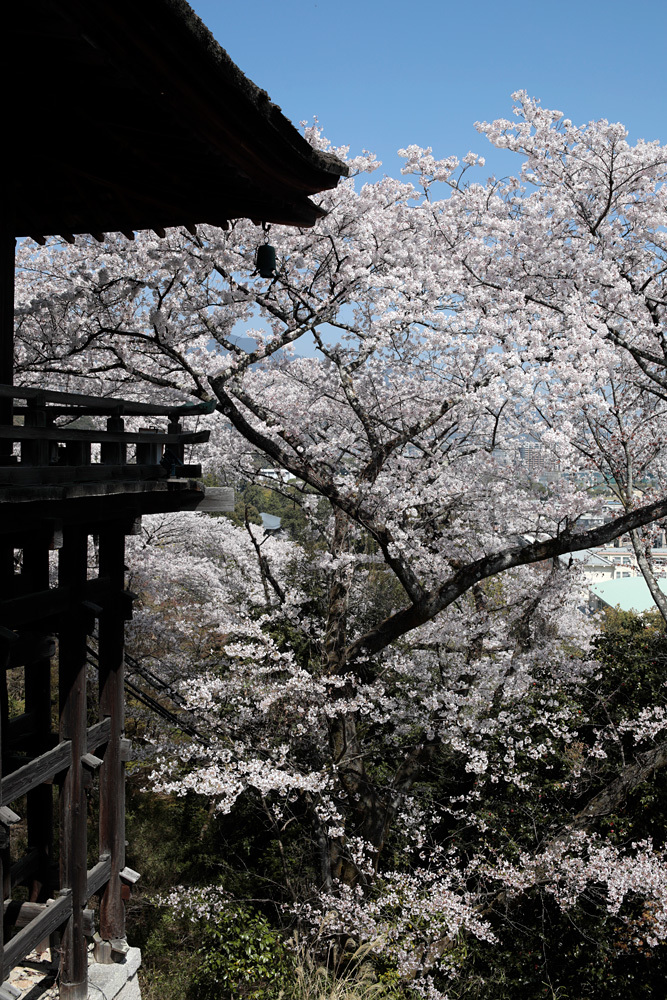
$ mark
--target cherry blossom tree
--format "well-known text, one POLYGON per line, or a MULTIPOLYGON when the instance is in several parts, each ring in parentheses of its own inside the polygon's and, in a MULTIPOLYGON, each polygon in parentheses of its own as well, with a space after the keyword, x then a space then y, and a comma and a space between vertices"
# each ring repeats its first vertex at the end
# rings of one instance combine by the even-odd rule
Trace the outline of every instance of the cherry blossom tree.
MULTIPOLYGON (((557 557, 613 539, 667 516, 667 501, 659 495, 592 531, 577 524, 601 502, 565 478, 538 487, 516 461, 518 445, 532 439, 564 465, 574 459, 585 422, 614 412, 608 394, 612 383, 635 400, 635 420, 650 410, 652 435, 664 434, 663 410, 646 402, 665 393, 666 150, 655 143, 628 144, 623 127, 600 121, 579 127, 519 92, 514 119, 478 125, 491 142, 525 158, 518 177, 466 182, 484 163, 477 155, 436 161, 429 149, 404 149, 406 179, 365 179, 379 166, 369 154, 347 160, 353 176, 320 198, 328 214, 313 231, 272 228, 279 266, 268 279, 255 273, 255 251, 266 235, 251 222, 137 238, 20 247, 17 343, 19 377, 81 390, 94 378, 98 391, 212 400, 210 469, 235 481, 257 478, 257 455, 295 476, 295 487, 279 487, 301 506, 310 527, 299 545, 268 538, 259 530, 186 517, 173 528, 167 578, 177 581, 182 635, 198 620, 197 680, 182 692, 210 729, 208 740, 180 748, 176 774, 170 754, 156 770, 163 789, 194 789, 214 798, 223 814, 248 793, 255 797, 279 843, 298 824, 312 850, 320 896, 307 905, 338 933, 352 924, 395 944, 395 959, 407 977, 443 962, 457 933, 494 936, 482 910, 502 883, 511 892, 549 879, 558 898, 569 900, 611 864, 608 897, 612 908, 641 884, 657 884, 665 859, 646 842, 626 853, 600 847, 593 837, 601 800, 561 815, 563 832, 545 827, 517 861, 480 851, 463 859, 432 834, 439 824, 474 816, 481 796, 495 784, 529 793, 537 778, 526 761, 561 759, 576 735, 577 700, 599 670, 589 652, 592 624, 577 610, 576 582, 557 557), (427 770, 450 754, 471 781, 436 807, 418 789, 427 770), (410 872, 384 862, 388 843, 399 837, 412 858, 410 872), (387 892, 369 906, 380 871, 387 892)), ((168 588, 156 554, 164 524, 136 557, 152 567, 143 577, 156 607, 164 607, 168 588)), ((611 719, 579 753, 578 774, 593 772, 617 724, 611 719)), ((660 705, 642 719, 654 767, 664 764, 660 705)), ((626 758, 614 778, 625 788, 644 772, 626 758)), ((285 880, 295 912, 305 905, 285 862, 285 880)), ((306 130, 312 143, 329 148, 316 125, 306 130)), ((651 890, 660 929, 665 899, 651 890)), ((645 464, 652 448, 638 437, 638 459, 645 464)))
MULTIPOLYGON (((351 935, 373 942, 406 981, 429 992, 429 970, 441 976, 461 972, 455 943, 463 933, 491 946, 499 937, 497 914, 536 888, 572 913, 581 899, 589 908, 597 893, 612 914, 625 913, 636 895, 648 897, 648 917, 629 926, 637 946, 653 948, 662 940, 665 915, 663 855, 644 837, 629 851, 615 836, 599 838, 600 821, 618 811, 625 796, 667 761, 664 706, 649 701, 638 715, 611 707, 600 665, 586 649, 591 626, 572 606, 567 572, 560 567, 541 575, 527 569, 501 589, 481 590, 468 605, 446 612, 440 624, 385 654, 379 676, 330 678, 322 652, 334 573, 329 551, 336 518, 319 513, 312 549, 269 536, 260 527, 236 528, 223 519, 189 514, 146 519, 144 536, 134 540, 132 585, 144 595, 129 638, 134 652, 155 669, 168 669, 184 707, 197 721, 199 736, 187 742, 162 736, 152 782, 165 793, 202 793, 224 819, 243 803, 257 810, 257 824, 272 833, 283 868, 283 887, 277 899, 322 939, 335 942, 351 935), (358 759, 341 756, 331 737, 343 718, 358 759), (533 833, 506 833, 515 811, 528 813, 533 833), (209 642, 192 649, 201 625, 209 642), (170 656, 164 650, 166 631, 171 632, 170 656)), ((352 545, 347 564, 351 629, 385 596, 372 577, 385 570, 377 555, 352 545)), ((231 906, 228 895, 177 888, 173 897, 180 907, 188 900, 194 915, 207 917, 217 905, 231 906)))
MULTIPOLYGON (((632 373, 610 372, 608 385, 600 388, 596 407, 585 405, 582 409, 579 430, 574 439, 575 448, 588 468, 596 468, 611 493, 627 512, 648 500, 663 495, 665 480, 665 454, 662 427, 666 405, 661 396, 632 380, 632 373)), ((667 621, 667 596, 660 590, 652 557, 653 544, 662 527, 659 521, 634 530, 628 532, 640 571, 646 582, 654 602, 663 618, 667 621)))

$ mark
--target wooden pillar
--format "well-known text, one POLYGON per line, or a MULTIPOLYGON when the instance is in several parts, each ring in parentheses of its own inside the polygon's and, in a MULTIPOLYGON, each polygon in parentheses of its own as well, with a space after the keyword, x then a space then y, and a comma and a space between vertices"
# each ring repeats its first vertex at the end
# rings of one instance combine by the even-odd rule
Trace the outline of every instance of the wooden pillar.
POLYGON ((91 457, 91 446, 89 442, 85 441, 67 441, 65 447, 65 460, 67 465, 72 466, 85 466, 90 465, 91 457))
MULTIPOLYGON (((27 793, 28 848, 38 850, 37 868, 29 886, 30 902, 44 902, 52 895, 50 868, 52 855, 53 805, 52 785, 43 784, 27 793)), ((34 756, 50 749, 51 717, 51 660, 49 656, 44 656, 25 666, 25 712, 34 715, 34 756)), ((42 591, 49 588, 49 539, 42 538, 30 546, 25 546, 23 554, 23 574, 29 582, 31 591, 42 591)))
MULTIPOLYGON (((126 454, 127 446, 120 442, 106 442, 101 444, 101 463, 112 465, 124 465, 127 461, 126 454)), ((122 417, 118 416, 112 416, 107 419, 107 431, 121 434, 124 430, 124 421, 122 417)))
MULTIPOLYGON (((9 665, 11 645, 8 639, 10 631, 0 647, 0 743, 4 755, 8 718, 7 670, 9 665)), ((13 591, 14 583, 14 552, 11 540, 3 536, 0 546, 0 592, 3 599, 7 599, 13 591)), ((8 828, 0 825, 0 883, 3 893, 3 899, 7 897, 6 886, 11 880, 11 860, 8 828)), ((0 983, 4 977, 4 928, 0 925, 0 956, 2 960, 0 967, 0 983)), ((0 778, 2 774, 2 762, 0 758, 0 778)))
MULTIPOLYGON (((168 430, 168 434, 182 434, 182 426, 178 416, 172 414, 169 419, 168 430)), ((170 451, 174 454, 180 463, 184 463, 185 455, 185 449, 182 443, 173 443, 168 446, 170 451)), ((179 475, 177 466, 173 474, 179 475)))
MULTIPOLYGON (((13 386, 14 342, 14 279, 15 257, 15 238, 3 227, 0 236, 0 383, 13 386)), ((0 398, 0 424, 9 425, 13 422, 13 403, 11 399, 0 398)), ((12 442, 3 438, 0 442, 0 466, 12 463, 12 442)))
MULTIPOLYGON (((49 442, 44 438, 35 440, 23 441, 21 445, 21 463, 25 465, 38 466, 45 466, 49 464, 49 442)), ((47 429, 47 416, 45 407, 36 400, 29 400, 24 420, 25 426, 41 429, 47 429)))
MULTIPOLYGON (((0 544, 0 592, 4 598, 9 589, 12 548, 4 538, 0 544)), ((7 630, 7 637, 3 636, 0 640, 0 686, 6 689, 6 670, 9 663, 10 646, 8 640, 9 630, 7 630)), ((0 885, 4 885, 4 879, 6 863, 6 847, 5 843, 6 837, 5 829, 0 825, 0 885)), ((0 982, 4 981, 4 928, 3 921, 0 921, 0 982)), ((4 727, 2 717, 0 713, 0 745, 4 752, 4 727)), ((0 758, 0 780, 2 776, 2 754, 0 758)))
POLYGON ((98 652, 100 718, 110 717, 111 726, 110 735, 100 771, 100 821, 99 833, 100 855, 109 854, 111 862, 111 875, 100 900, 100 937, 107 941, 125 938, 125 909, 121 894, 121 882, 119 873, 125 866, 125 766, 121 759, 121 740, 124 728, 124 608, 122 597, 124 586, 124 533, 120 527, 115 526, 101 531, 99 538, 100 575, 111 579, 112 598, 106 605, 100 618, 98 652))
POLYGON ((62 618, 59 640, 59 675, 60 737, 72 741, 72 761, 60 789, 60 873, 61 893, 70 891, 72 896, 72 914, 63 929, 61 943, 60 1000, 87 1000, 87 948, 83 930, 83 909, 85 902, 87 874, 87 812, 81 758, 87 751, 86 736, 86 634, 85 619, 77 599, 86 581, 87 559, 87 535, 73 527, 65 529, 59 564, 59 585, 71 589, 72 599, 69 610, 62 618))

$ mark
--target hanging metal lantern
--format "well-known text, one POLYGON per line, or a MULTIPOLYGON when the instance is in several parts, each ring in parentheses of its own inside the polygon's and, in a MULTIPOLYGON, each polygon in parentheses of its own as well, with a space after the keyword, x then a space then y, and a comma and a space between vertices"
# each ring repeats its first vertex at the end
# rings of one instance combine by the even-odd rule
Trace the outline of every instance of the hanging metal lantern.
POLYGON ((276 268, 276 255, 275 248, 268 243, 258 246, 256 261, 256 268, 262 278, 270 278, 274 276, 276 268))

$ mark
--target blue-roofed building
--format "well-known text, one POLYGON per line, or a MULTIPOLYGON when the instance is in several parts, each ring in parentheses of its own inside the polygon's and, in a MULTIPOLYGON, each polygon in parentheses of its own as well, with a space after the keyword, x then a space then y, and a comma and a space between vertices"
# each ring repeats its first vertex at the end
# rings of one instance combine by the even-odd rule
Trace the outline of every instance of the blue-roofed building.
POLYGON ((275 533, 281 530, 281 517, 276 515, 271 514, 264 512, 260 512, 260 516, 262 520, 262 526, 266 532, 275 533))
MULTIPOLYGON (((593 611, 606 607, 614 608, 619 606, 621 610, 642 613, 654 610, 656 606, 645 581, 641 576, 611 580, 594 584, 590 588, 590 606, 593 611)), ((660 590, 667 595, 667 579, 663 578, 657 581, 660 590)))

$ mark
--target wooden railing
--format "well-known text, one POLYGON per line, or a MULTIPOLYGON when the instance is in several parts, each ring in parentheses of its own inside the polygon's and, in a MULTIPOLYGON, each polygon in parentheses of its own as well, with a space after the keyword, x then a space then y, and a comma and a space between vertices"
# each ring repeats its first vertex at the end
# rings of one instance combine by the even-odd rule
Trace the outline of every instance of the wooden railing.
POLYGON ((5 919, 0 926, 0 997, 12 968, 54 931, 60 934, 60 995, 67 1000, 86 1000, 88 963, 87 936, 93 929, 92 912, 85 907, 91 895, 99 895, 99 961, 111 961, 126 950, 124 901, 129 884, 138 876, 125 866, 124 792, 124 623, 131 615, 132 594, 125 589, 124 537, 135 530, 141 514, 194 508, 205 498, 214 510, 230 509, 205 496, 203 487, 190 481, 202 474, 199 466, 185 463, 186 445, 208 440, 209 431, 184 431, 182 418, 212 411, 211 404, 168 406, 36 389, 0 385, 0 400, 12 404, 12 421, 0 424, 0 496, 4 517, 0 526, 0 675, 17 667, 25 678, 25 712, 10 718, 6 693, 0 692, 2 740, 0 783, 0 883, 3 887, 5 919), (95 782, 99 791, 98 861, 88 871, 86 789, 95 782), (98 724, 88 727, 88 713, 95 699, 87 683, 87 642, 95 627, 98 635, 98 724), (11 805, 25 812, 28 851, 12 863, 9 828, 19 820, 11 805), (56 732, 52 724, 53 657, 57 635, 59 724, 56 732), (59 873, 53 873, 53 828, 58 827, 59 873), (58 549, 58 585, 50 579, 51 554, 58 549), (28 885, 30 903, 12 897, 13 888, 28 885), (88 566, 89 540, 94 537, 99 564, 88 566), (57 819, 54 823, 53 781, 59 786, 57 819))
MULTIPOLYGON (((23 928, 4 945, 2 960, 2 980, 8 979, 11 969, 19 962, 39 943, 60 927, 72 914, 72 891, 66 890, 51 904, 16 904, 10 899, 4 900, 4 918, 10 923, 23 928), (13 915, 12 906, 18 911, 13 915)), ((3 778, 0 783, 0 806, 4 807, 63 772, 72 765, 72 742, 67 740, 57 743, 52 749, 28 762, 3 778)), ((86 901, 108 882, 112 873, 110 860, 106 856, 87 872, 86 901)), ((109 740, 111 725, 109 718, 87 728, 86 746, 88 755, 109 740)), ((31 868, 37 868, 37 852, 33 852, 34 858, 29 856, 13 866, 10 873, 10 886, 23 881, 30 875, 31 868)), ((0 825, 5 817, 0 815, 0 825)))
POLYGON ((31 388, 0 385, 0 397, 19 402, 13 406, 13 424, 0 424, 0 443, 5 442, 11 447, 18 442, 20 455, 5 457, 0 465, 0 486, 46 486, 59 483, 104 481, 118 479, 143 479, 201 476, 200 466, 185 463, 185 445, 208 441, 209 431, 183 431, 182 417, 212 412, 212 404, 202 403, 169 406, 31 388), (165 425, 126 430, 125 417, 144 417, 165 425), (133 456, 128 456, 128 449, 133 449, 133 456), (86 426, 81 426, 81 418, 85 419, 86 426), (98 444, 94 457, 92 448, 98 444))

